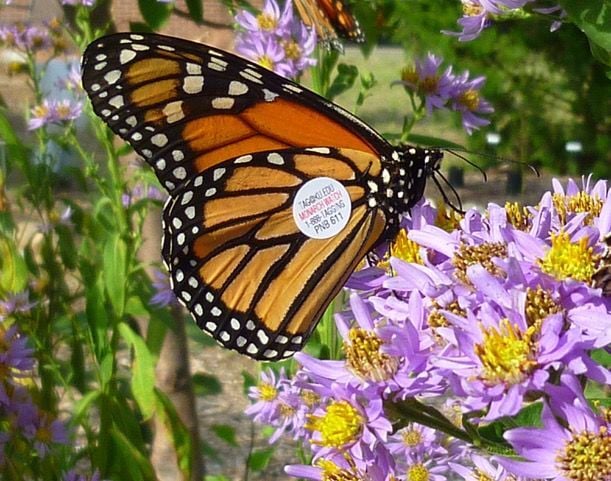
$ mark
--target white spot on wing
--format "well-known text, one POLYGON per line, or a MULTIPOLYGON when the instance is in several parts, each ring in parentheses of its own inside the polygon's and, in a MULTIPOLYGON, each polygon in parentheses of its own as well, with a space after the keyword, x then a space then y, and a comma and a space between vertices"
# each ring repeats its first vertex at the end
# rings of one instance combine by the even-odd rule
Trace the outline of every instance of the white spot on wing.
POLYGON ((267 158, 268 162, 277 165, 282 165, 284 164, 284 160, 280 154, 273 152, 275 153, 272 153, 268 154, 267 158))
POLYGON ((135 58, 137 53, 132 50, 126 49, 125 49, 121 51, 119 58, 121 64, 125 64, 129 62, 135 58))
POLYGON ((214 109, 231 109, 235 103, 235 99, 228 97, 217 97, 212 100, 211 104, 214 109))
POLYGON ((183 90, 188 94, 196 94, 201 92, 203 88, 204 80, 203 76, 186 76, 183 81, 183 90))
POLYGON ((242 82, 234 80, 230 82, 228 90, 228 94, 231 95, 235 96, 242 95, 248 92, 248 86, 242 82))

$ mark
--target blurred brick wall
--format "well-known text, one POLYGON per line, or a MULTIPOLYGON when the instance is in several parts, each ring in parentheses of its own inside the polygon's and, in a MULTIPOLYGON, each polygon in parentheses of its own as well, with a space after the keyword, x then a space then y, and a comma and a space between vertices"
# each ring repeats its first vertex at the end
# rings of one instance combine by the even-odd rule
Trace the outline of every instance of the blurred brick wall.
MULTIPOLYGON (((175 9, 179 12, 185 12, 184 16, 175 12, 165 26, 161 29, 160 33, 212 44, 220 48, 231 49, 233 44, 233 33, 232 28, 233 20, 225 6, 218 0, 203 0, 204 17, 206 25, 197 25, 186 15, 187 9, 184 0, 176 0, 175 9)), ((139 12, 137 0, 115 0, 112 5, 111 12, 118 31, 128 31, 130 22, 141 22, 142 18, 139 12)))

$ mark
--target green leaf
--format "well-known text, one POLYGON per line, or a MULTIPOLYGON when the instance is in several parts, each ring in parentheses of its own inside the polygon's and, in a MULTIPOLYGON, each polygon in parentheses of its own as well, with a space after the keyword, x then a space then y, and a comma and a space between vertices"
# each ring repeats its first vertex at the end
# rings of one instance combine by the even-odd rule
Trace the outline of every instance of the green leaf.
POLYGON ((327 99, 333 100, 335 97, 348 90, 353 86, 359 74, 357 66, 340 63, 337 67, 337 74, 334 79, 327 92, 327 99))
POLYGON ((243 390, 245 394, 248 394, 249 388, 257 385, 257 380, 252 374, 248 372, 243 370, 241 373, 243 380, 243 390))
POLYGON ((157 403, 158 412, 172 438, 172 445, 177 455, 178 465, 183 474, 183 479, 188 479, 192 468, 191 463, 193 458, 192 453, 193 447, 189 431, 181 420, 176 411, 174 406, 168 397, 161 390, 156 389, 157 403))
POLYGON ((85 263, 79 267, 84 279, 86 306, 85 311, 86 319, 92 339, 94 347, 94 351, 97 358, 98 362, 106 351, 108 342, 107 336, 108 328, 108 314, 105 309, 102 282, 93 275, 87 276, 89 265, 85 263))
POLYGON ((207 475, 206 477, 205 475, 204 481, 231 481, 226 476, 222 475, 207 475))
POLYGON ((611 52, 611 3, 607 0, 591 0, 587 1, 579 0, 559 0, 559 3, 567 13, 570 20, 574 22, 586 35, 593 46, 593 54, 601 61, 606 60, 606 65, 611 65, 609 62, 609 52, 611 52), (597 53, 598 52, 605 58, 598 58, 597 53))
POLYGON ((222 392, 222 385, 219 380, 216 376, 203 373, 198 373, 194 375, 193 374, 192 379, 194 390, 196 396, 204 396, 217 395, 222 392))
POLYGON ((267 448, 259 450, 254 450, 250 455, 248 461, 248 465, 251 470, 256 471, 261 471, 265 469, 269 462, 275 450, 274 448, 267 448))
POLYGON ((221 439, 231 446, 237 447, 238 445, 236 438, 236 434, 234 428, 228 425, 220 424, 216 424, 211 426, 211 428, 216 435, 221 439))
POLYGON ((87 414, 91 405, 98 399, 101 394, 99 390, 87 392, 83 397, 76 402, 71 411, 72 416, 71 421, 72 426, 77 426, 81 423, 83 419, 87 414))
POLYGON ((197 23, 200 23, 204 21, 203 14, 203 0, 186 0, 187 9, 188 9, 190 17, 197 23))
POLYGON ((0 109, 0 139, 6 143, 6 152, 7 160, 11 161, 15 161, 22 166, 26 166, 28 158, 28 151, 24 144, 21 141, 13 128, 12 124, 8 118, 5 109, 0 109))
POLYGON ((154 361, 146 344, 143 338, 136 334, 127 324, 122 322, 118 326, 121 335, 134 351, 134 359, 132 369, 132 373, 131 386, 133 395, 145 418, 148 419, 154 412, 156 399, 154 385, 154 361))
POLYGON ((63 264, 67 269, 72 270, 76 268, 77 264, 77 258, 74 254, 77 250, 71 230, 68 226, 59 224, 55 226, 55 230, 58 236, 59 240, 58 244, 63 264))
POLYGON ((101 385, 104 387, 110 382, 113 377, 114 369, 114 357, 112 353, 108 353, 103 356, 100 366, 99 372, 101 385))
POLYGON ((103 270, 103 278, 107 294, 118 318, 122 316, 125 308, 125 299, 127 287, 127 247, 124 241, 120 237, 117 232, 108 238, 104 247, 103 270))
POLYGON ((157 479, 155 472, 148 458, 132 444, 131 440, 120 430, 113 426, 111 434, 113 440, 117 446, 112 462, 116 465, 115 469, 124 470, 122 474, 123 479, 128 479, 134 481, 144 481, 157 479))
POLYGON ((173 3, 162 3, 157 0, 138 0, 139 9, 145 22, 152 30, 157 31, 167 22, 173 10, 173 3))
POLYGON ((0 289, 7 292, 15 293, 23 291, 27 285, 28 275, 27 265, 24 258, 18 252, 16 247, 12 241, 6 238, 0 238, 0 289))
POLYGON ((127 301, 125 309, 125 314, 130 315, 136 317, 149 317, 150 313, 140 298, 136 296, 130 296, 127 301))

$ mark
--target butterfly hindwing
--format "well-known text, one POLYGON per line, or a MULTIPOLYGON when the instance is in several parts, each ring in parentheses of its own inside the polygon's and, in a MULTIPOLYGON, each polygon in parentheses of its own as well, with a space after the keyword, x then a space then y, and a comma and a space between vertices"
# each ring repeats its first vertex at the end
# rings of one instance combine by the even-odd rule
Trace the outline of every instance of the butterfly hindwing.
POLYGON ((288 357, 302 347, 328 303, 334 297, 357 264, 382 236, 386 223, 383 210, 369 208, 362 184, 363 178, 380 171, 378 157, 356 151, 324 148, 309 148, 256 153, 230 160, 196 176, 179 189, 164 210, 165 233, 162 252, 171 272, 174 291, 192 313, 199 326, 211 334, 223 345, 258 359, 275 360, 288 357), (320 175, 318 169, 324 167, 326 175, 341 182, 349 194, 353 205, 347 226, 339 234, 327 239, 310 239, 298 229, 293 219, 292 206, 296 193, 305 182, 320 175), (269 187, 269 177, 274 177, 273 189, 269 187))
POLYGON ((83 83, 91 99, 94 111, 106 121, 112 130, 132 145, 153 167, 162 184, 170 193, 189 178, 227 159, 254 152, 317 145, 331 145, 374 153, 389 149, 388 143, 368 126, 344 110, 293 82, 237 56, 198 43, 152 34, 126 34, 113 35, 100 39, 89 46, 83 57, 83 83))

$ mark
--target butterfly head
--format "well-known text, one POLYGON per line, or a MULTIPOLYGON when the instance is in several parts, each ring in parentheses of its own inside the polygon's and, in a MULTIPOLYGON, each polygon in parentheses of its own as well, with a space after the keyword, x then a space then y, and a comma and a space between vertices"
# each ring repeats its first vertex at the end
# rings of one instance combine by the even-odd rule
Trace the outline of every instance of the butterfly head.
POLYGON ((422 148, 410 145, 403 144, 396 152, 395 158, 398 159, 398 176, 399 182, 405 193, 405 202, 404 209, 409 210, 414 204, 418 202, 423 195, 427 180, 431 177, 439 170, 443 156, 443 151, 438 149, 422 148))

